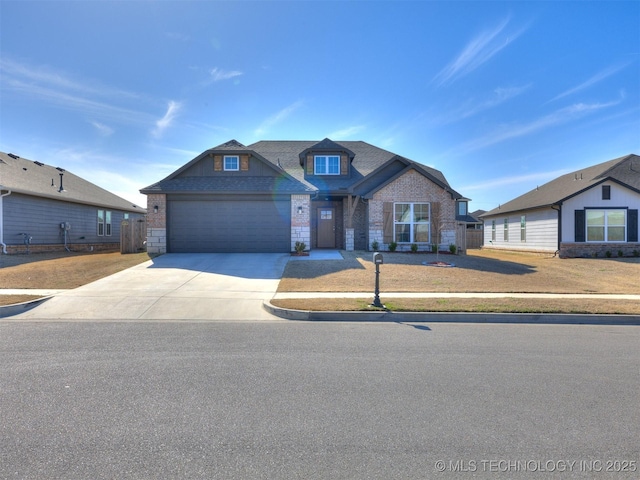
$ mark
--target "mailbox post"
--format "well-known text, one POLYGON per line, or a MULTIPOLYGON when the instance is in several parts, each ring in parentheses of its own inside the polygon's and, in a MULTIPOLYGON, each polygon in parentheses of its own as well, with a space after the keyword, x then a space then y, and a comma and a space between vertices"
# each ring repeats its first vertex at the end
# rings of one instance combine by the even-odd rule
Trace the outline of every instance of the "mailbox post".
POLYGON ((373 255, 373 261, 375 265, 376 269, 375 275, 375 287, 374 298, 372 306, 379 308, 384 308, 384 306, 381 302, 379 296, 379 267, 383 262, 383 257, 381 253, 375 252, 373 255))

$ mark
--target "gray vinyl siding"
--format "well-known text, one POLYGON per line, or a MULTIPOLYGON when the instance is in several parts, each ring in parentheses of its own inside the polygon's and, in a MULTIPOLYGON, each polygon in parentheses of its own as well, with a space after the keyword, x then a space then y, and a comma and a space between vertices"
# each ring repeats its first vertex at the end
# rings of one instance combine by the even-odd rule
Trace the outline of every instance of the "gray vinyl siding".
POLYGON ((490 248, 541 252, 542 251, 555 252, 558 248, 558 212, 550 208, 507 213, 484 218, 484 248, 490 248), (526 241, 521 241, 521 215, 526 217, 526 241), (508 219, 508 241, 504 240, 504 219, 508 219), (492 241, 492 220, 496 220, 496 238, 492 241))
MULTIPOLYGON (((12 193, 2 199, 4 217, 3 228, 4 243, 8 245, 23 245, 23 238, 22 233, 28 233, 32 238, 32 244, 41 245, 51 245, 64 244, 64 235, 59 223, 68 222, 72 225, 68 233, 68 244, 120 244, 120 224, 124 217, 124 212, 100 207, 103 210, 111 210, 111 236, 97 236, 97 207, 12 193)), ((137 216, 130 213, 130 218, 137 216)))

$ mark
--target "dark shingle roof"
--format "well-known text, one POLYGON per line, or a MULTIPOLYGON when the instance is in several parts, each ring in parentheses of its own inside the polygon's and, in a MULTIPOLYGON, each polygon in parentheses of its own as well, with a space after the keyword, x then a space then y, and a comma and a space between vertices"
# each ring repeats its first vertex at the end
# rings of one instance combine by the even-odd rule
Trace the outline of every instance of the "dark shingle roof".
POLYGON ((527 210, 561 204, 564 201, 608 179, 612 180, 640 193, 640 156, 633 154, 625 156, 615 159, 561 176, 482 215, 482 217, 523 210, 527 210))
POLYGON ((222 144, 204 152, 161 181, 141 190, 144 194, 166 192, 209 192, 213 191, 232 192, 272 192, 271 188, 277 188, 278 191, 292 193, 306 193, 315 191, 328 192, 345 192, 369 175, 378 171, 392 162, 399 161, 403 163, 402 168, 410 166, 450 188, 443 174, 437 170, 399 156, 393 153, 361 141, 345 141, 335 142, 328 139, 320 141, 261 141, 245 146, 234 140, 222 144), (277 180, 269 180, 275 184, 271 186, 266 179, 271 177, 255 177, 239 176, 232 179, 221 177, 181 177, 179 174, 215 151, 221 151, 237 153, 253 153, 272 167, 276 173, 281 173, 277 180), (352 158, 350 176, 331 175, 317 176, 306 176, 300 157, 305 151, 344 151, 352 158))
POLYGON ((0 152, 0 188, 23 194, 69 202, 77 203, 120 210, 128 212, 145 213, 145 209, 136 205, 64 169, 47 165, 43 163, 22 158, 16 155, 0 152), (63 190, 60 192, 61 173, 63 190))

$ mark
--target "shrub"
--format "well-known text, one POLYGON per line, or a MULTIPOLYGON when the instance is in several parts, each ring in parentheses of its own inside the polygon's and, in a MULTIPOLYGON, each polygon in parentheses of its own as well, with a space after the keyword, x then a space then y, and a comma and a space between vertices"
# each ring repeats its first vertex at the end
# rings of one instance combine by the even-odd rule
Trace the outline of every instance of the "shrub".
POLYGON ((418 250, 418 245, 416 243, 412 243, 410 249, 411 247, 411 252, 416 253, 418 250))
POLYGON ((437 253, 438 251, 438 245, 436 244, 432 244, 431 247, 432 253, 437 253))
POLYGON ((371 247, 374 252, 377 252, 379 249, 379 245, 378 241, 375 241, 375 240, 371 243, 371 247))
POLYGON ((618 257, 622 257, 624 256, 624 252, 622 250, 618 250, 617 255, 618 253, 618 257))
POLYGON ((605 253, 605 255, 607 258, 611 258, 612 254, 611 251, 607 250, 605 253))
POLYGON ((295 246, 295 250, 297 253, 301 253, 305 250, 306 246, 306 245, 304 242, 296 241, 295 246))
POLYGON ((394 253, 397 247, 397 242, 394 241, 389 244, 389 251, 394 253))
POLYGON ((637 250, 633 250, 633 256, 636 257, 640 256, 640 251, 637 250))
POLYGON ((456 254, 457 248, 455 244, 450 244, 449 246, 449 250, 451 254, 456 254))

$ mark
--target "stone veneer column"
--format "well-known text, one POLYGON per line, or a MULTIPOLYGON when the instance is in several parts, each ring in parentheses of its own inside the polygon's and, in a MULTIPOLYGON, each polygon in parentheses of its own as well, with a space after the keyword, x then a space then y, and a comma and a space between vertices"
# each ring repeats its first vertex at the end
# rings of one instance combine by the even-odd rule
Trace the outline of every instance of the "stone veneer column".
POLYGON ((151 254, 163 254, 167 252, 166 237, 166 194, 149 194, 147 197, 147 252, 151 254), (155 206, 159 207, 157 213, 155 211, 155 206))
POLYGON ((291 252, 295 251, 295 245, 297 241, 305 243, 305 251, 309 251, 311 243, 311 229, 310 225, 311 217, 311 204, 310 195, 291 195, 291 252))
POLYGON ((345 233, 345 247, 346 251, 354 251, 354 228, 346 228, 345 233))

